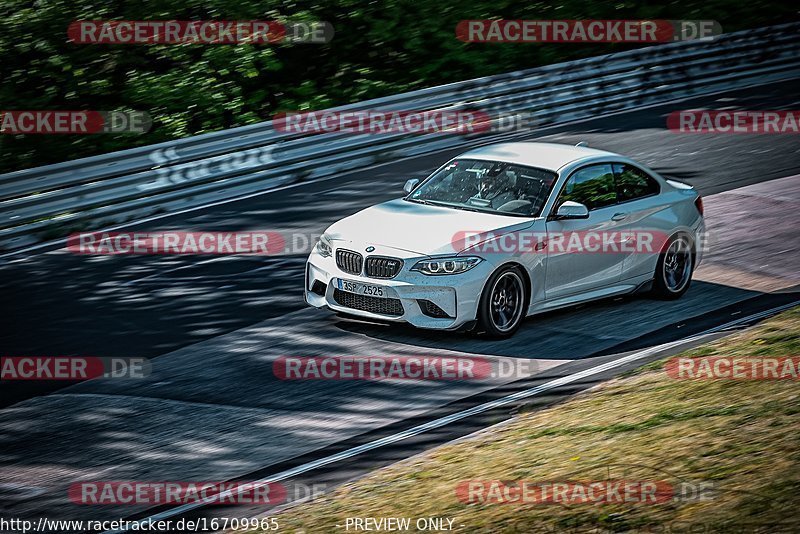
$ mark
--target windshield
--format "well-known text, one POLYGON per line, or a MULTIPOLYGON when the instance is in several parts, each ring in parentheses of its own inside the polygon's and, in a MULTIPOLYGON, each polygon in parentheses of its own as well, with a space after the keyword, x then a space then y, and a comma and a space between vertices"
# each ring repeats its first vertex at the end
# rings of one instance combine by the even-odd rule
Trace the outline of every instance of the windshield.
POLYGON ((503 162, 464 159, 453 161, 438 171, 409 195, 404 200, 468 210, 529 217, 534 217, 539 215, 556 179, 556 174, 549 171, 503 162))

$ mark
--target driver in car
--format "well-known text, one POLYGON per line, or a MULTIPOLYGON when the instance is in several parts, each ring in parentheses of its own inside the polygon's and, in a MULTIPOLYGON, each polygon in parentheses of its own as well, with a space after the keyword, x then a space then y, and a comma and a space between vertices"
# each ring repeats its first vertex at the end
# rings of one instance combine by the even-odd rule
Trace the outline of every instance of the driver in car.
POLYGON ((516 174, 512 171, 506 170, 493 175, 486 173, 481 177, 479 192, 475 198, 482 199, 488 201, 487 206, 492 208, 497 209, 509 202, 516 200, 517 196, 515 192, 516 181, 516 174))

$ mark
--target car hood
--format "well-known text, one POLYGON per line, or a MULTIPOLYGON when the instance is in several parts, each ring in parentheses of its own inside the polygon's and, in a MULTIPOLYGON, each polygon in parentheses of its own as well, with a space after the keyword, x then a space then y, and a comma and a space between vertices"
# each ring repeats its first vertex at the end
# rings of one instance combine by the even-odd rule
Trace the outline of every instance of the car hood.
POLYGON ((437 255, 462 252, 466 247, 475 244, 477 240, 464 237, 485 233, 495 235, 525 228, 532 224, 533 219, 467 211, 444 207, 424 205, 398 199, 367 208, 332 225, 325 232, 334 242, 335 247, 351 248, 362 253, 368 246, 375 246, 374 254, 391 253, 406 257, 414 256, 437 255), (392 251, 402 251, 403 255, 392 251))

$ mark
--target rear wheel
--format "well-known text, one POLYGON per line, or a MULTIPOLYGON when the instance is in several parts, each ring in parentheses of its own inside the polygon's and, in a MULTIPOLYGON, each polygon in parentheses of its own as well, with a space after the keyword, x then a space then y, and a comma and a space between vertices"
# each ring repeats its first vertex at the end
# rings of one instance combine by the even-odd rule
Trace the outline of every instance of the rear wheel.
POLYGON ((525 315, 526 299, 525 285, 522 278, 523 274, 515 267, 507 267, 496 272, 491 276, 484 289, 479 304, 478 316, 481 330, 491 337, 498 338, 504 338, 513 335, 520 326, 525 315))
POLYGON ((655 297, 670 300, 679 298, 688 290, 693 272, 695 257, 692 244, 689 238, 684 235, 679 235, 670 239, 664 250, 659 256, 655 273, 652 292, 655 297))

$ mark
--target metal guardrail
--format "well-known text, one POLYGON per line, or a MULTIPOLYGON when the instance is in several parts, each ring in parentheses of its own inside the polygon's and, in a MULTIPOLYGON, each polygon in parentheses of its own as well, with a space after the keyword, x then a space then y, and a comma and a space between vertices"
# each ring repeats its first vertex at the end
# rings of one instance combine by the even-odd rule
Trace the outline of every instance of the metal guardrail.
MULTIPOLYGON (((0 175, 0 249, 12 250, 88 228, 95 229, 274 188, 285 184, 317 178, 395 158, 455 147, 474 141, 475 137, 455 134, 319 134, 304 136, 274 130, 271 121, 244 127, 0 175)), ((538 127, 752 84, 800 77, 800 24, 794 23, 723 35, 712 41, 677 42, 444 85, 339 107, 331 110, 479 110, 494 116, 532 114, 538 127)))

